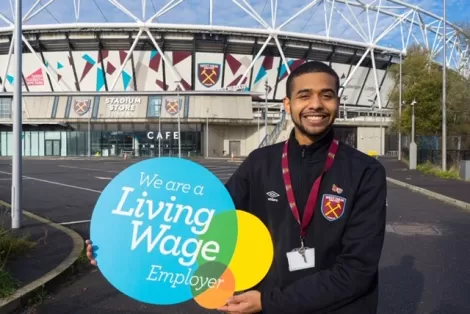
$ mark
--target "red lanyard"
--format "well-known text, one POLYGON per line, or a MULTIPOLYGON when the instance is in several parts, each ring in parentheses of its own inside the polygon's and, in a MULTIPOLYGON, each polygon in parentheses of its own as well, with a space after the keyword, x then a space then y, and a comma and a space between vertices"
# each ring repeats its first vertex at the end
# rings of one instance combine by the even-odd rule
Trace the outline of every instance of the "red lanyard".
POLYGON ((321 182, 323 176, 331 167, 334 161, 338 149, 339 141, 335 138, 331 143, 328 152, 327 158, 322 172, 318 178, 315 181, 309 195, 302 220, 300 222, 300 216, 293 192, 288 161, 288 141, 286 141, 283 149, 282 160, 282 169, 288 201, 293 214, 295 218, 301 227, 300 235, 302 240, 307 235, 307 229, 311 221, 313 216, 321 182))

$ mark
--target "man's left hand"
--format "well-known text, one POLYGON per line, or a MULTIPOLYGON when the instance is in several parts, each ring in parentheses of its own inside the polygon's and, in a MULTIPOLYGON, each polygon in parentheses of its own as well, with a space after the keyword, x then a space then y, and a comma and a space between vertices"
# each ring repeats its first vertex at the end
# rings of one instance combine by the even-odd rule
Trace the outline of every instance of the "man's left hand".
POLYGON ((261 303, 261 293, 257 291, 253 290, 239 295, 235 295, 228 300, 226 305, 218 309, 220 311, 226 312, 226 313, 247 314, 257 313, 261 312, 262 308, 261 303))

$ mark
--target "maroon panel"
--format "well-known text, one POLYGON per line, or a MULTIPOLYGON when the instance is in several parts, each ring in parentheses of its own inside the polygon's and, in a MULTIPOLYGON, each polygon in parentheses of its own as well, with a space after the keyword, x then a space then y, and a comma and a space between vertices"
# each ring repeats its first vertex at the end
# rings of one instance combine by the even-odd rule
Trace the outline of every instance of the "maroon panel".
POLYGON ((248 80, 248 77, 245 77, 243 81, 243 83, 239 83, 239 82, 241 79, 243 75, 241 74, 235 78, 231 83, 226 86, 229 87, 230 87, 243 84, 246 84, 248 80))
POLYGON ((185 90, 192 90, 192 89, 191 85, 187 83, 183 78, 182 81, 181 80, 183 86, 185 90))
POLYGON ((123 65, 126 57, 127 57, 127 53, 126 51, 120 50, 119 53, 120 60, 120 64, 123 65))
MULTIPOLYGON (((305 60, 301 59, 297 59, 299 60, 296 60, 291 64, 290 69, 291 73, 293 71, 305 62, 305 60)), ((288 76, 288 72, 286 71, 279 80, 280 81, 281 81, 288 76)))
POLYGON ((240 61, 238 61, 235 57, 230 54, 227 54, 226 59, 226 61, 233 75, 235 75, 238 71, 242 64, 240 61))
POLYGON ((106 68, 106 73, 110 75, 111 75, 115 72, 116 68, 114 65, 112 65, 108 60, 106 68))
POLYGON ((181 62, 192 55, 192 53, 191 52, 181 51, 174 51, 173 53, 172 51, 173 57, 173 65, 175 65, 181 62))
POLYGON ((272 56, 265 56, 263 61, 262 66, 266 71, 271 70, 273 67, 273 63, 274 57, 272 56))
POLYGON ((93 65, 87 62, 86 62, 80 81, 81 82, 93 67, 93 65))
POLYGON ((167 91, 168 89, 168 85, 165 85, 163 82, 163 81, 157 79, 156 82, 157 86, 159 86, 162 90, 167 91))
POLYGON ((161 56, 158 52, 153 58, 152 57, 149 63, 149 68, 155 71, 156 72, 158 72, 160 65, 161 60, 161 56))
POLYGON ((101 50, 101 54, 99 54, 98 55, 98 63, 99 63, 106 59, 109 55, 109 51, 107 50, 101 50), (101 56, 102 54, 102 58, 104 59, 101 59, 101 56))

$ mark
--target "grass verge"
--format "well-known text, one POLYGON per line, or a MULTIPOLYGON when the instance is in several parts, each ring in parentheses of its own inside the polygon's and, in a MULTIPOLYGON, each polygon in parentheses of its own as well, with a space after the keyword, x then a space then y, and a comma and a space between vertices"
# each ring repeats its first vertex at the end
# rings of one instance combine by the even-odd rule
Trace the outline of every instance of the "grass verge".
POLYGON ((423 172, 423 173, 433 175, 441 178, 450 179, 455 179, 460 180, 459 174, 459 170, 455 166, 451 166, 449 170, 445 171, 444 171, 439 167, 427 161, 425 163, 417 165, 417 170, 423 172))
POLYGON ((18 288, 19 284, 7 270, 6 271, 6 266, 9 261, 14 258, 22 255, 35 246, 35 243, 28 240, 26 236, 18 237, 12 234, 11 231, 0 226, 0 298, 4 298, 9 296, 18 288))

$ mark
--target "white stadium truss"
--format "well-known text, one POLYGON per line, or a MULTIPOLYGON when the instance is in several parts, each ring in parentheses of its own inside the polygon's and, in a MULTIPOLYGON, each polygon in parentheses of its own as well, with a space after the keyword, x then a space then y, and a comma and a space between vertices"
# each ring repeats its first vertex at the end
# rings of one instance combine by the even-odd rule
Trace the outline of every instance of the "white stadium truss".
MULTIPOLYGON (((296 60, 318 60, 331 64, 342 78, 342 94, 352 85, 359 84, 354 97, 342 96, 343 113, 371 111, 376 108, 389 113, 388 92, 396 86, 383 87, 388 67, 406 56, 407 47, 417 44, 430 50, 435 61, 443 65, 443 18, 433 13, 399 0, 284 0, 258 0, 210 0, 143 0, 30 0, 30 6, 23 0, 24 14, 23 22, 24 62, 23 78, 25 94, 37 92, 93 92, 108 91, 145 92, 173 90, 179 85, 182 90, 201 90, 201 85, 195 70, 199 62, 211 63, 210 56, 216 54, 218 61, 227 68, 227 53, 250 57, 237 82, 246 82, 251 91, 265 92, 265 79, 270 80, 268 102, 279 104, 286 89, 281 86, 280 74, 289 74, 296 60), (98 64, 103 57, 101 50, 125 52, 111 73, 104 74, 104 83, 98 89, 92 84, 81 84, 77 72, 79 53, 93 50, 98 64), (164 67, 161 79, 166 89, 152 88, 146 83, 139 83, 137 61, 146 53, 148 59, 152 49, 161 56, 164 67), (46 89, 36 88, 35 83, 28 87, 25 77, 35 71, 33 67, 26 69, 27 63, 34 63, 47 73, 46 89), (63 77, 47 58, 60 52, 67 56, 61 64, 70 60, 74 72, 63 77), (261 59, 266 55, 274 56, 273 74, 265 73, 263 81, 254 87, 253 68, 267 72, 261 59), (170 51, 193 51, 188 70, 174 64, 170 51), (128 88, 120 83, 125 71, 132 82, 128 88), (361 96, 364 89, 370 91, 367 99, 361 96), (90 21, 92 11, 99 19, 90 21), (360 75, 363 83, 354 83, 360 75), (363 74, 357 74, 364 68, 368 69, 363 74), (40 18, 41 23, 32 23, 40 18)), ((13 13, 15 0, 5 0, 0 15, 0 62, 1 94, 13 91, 14 64, 12 32, 14 28, 13 13)), ((447 22, 447 66, 467 75, 469 68, 468 38, 464 38, 462 29, 447 22)), ((218 73, 222 78, 215 89, 227 88, 227 78, 224 86, 224 74, 218 73)), ((264 95, 254 102, 264 102, 264 95)), ((102 71, 107 72, 102 61, 102 71)))

